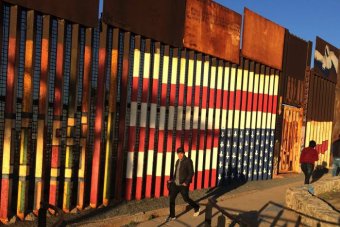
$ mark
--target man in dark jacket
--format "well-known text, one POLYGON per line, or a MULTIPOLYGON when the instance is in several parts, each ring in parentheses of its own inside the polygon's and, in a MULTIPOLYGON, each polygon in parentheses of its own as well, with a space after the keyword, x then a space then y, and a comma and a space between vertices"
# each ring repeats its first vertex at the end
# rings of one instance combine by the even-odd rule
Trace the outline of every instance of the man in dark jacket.
POLYGON ((170 191, 170 214, 166 221, 176 220, 175 213, 175 201, 178 194, 180 192, 185 202, 187 202, 194 210, 194 216, 198 216, 200 211, 199 205, 189 198, 189 186, 192 180, 193 174, 194 176, 193 164, 191 159, 186 157, 185 154, 184 149, 181 147, 177 149, 178 161, 177 159, 175 166, 175 172, 172 178, 173 183, 171 185, 169 189, 170 191))
POLYGON ((331 152, 332 152, 333 164, 332 176, 336 176, 339 175, 340 169, 340 134, 339 137, 336 141, 333 142, 331 152))

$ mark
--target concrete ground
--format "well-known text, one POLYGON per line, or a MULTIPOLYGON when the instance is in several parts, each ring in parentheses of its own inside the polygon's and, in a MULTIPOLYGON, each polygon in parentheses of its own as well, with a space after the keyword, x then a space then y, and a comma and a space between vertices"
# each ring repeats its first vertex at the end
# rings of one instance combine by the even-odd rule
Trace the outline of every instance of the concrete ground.
MULTIPOLYGON (((206 207, 208 203, 208 198, 213 196, 217 198, 217 205, 224 210, 245 222, 250 226, 305 226, 298 215, 285 207, 285 191, 290 187, 303 185, 304 178, 303 174, 282 174, 272 180, 254 181, 250 181, 232 185, 233 186, 212 190, 207 190, 199 192, 191 192, 192 198, 200 203, 202 211, 200 217, 193 217, 193 210, 189 210, 187 206, 182 202, 180 194, 177 198, 176 205, 176 210, 177 220, 169 222, 165 222, 168 212, 168 198, 160 198, 167 201, 162 202, 161 208, 157 207, 151 210, 130 215, 125 215, 113 217, 108 217, 98 220, 87 220, 82 222, 72 223, 72 226, 137 226, 145 227, 160 226, 206 226, 206 207)), ((211 226, 229 226, 233 221, 225 217, 213 207, 212 212, 211 226)), ((147 208, 149 201, 141 201, 147 208)), ((329 173, 320 177, 325 178, 331 177, 329 173)), ((239 225, 230 225, 234 227, 239 225)))

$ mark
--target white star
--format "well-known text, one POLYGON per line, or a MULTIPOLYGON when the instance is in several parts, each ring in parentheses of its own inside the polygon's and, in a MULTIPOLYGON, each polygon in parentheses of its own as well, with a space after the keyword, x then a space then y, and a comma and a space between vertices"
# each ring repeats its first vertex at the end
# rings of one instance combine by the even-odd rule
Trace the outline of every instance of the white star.
POLYGON ((228 139, 227 144, 228 149, 230 146, 230 141, 228 139))
POLYGON ((222 141, 221 140, 220 147, 223 147, 224 146, 224 142, 222 141))
POLYGON ((246 136, 249 136, 249 130, 246 130, 246 136))
POLYGON ((241 150, 242 150, 243 147, 241 143, 239 146, 240 151, 241 150))
POLYGON ((237 135, 237 131, 235 131, 234 134, 235 138, 237 135))
POLYGON ((234 149, 235 148, 237 147, 236 142, 233 143, 233 144, 234 149))

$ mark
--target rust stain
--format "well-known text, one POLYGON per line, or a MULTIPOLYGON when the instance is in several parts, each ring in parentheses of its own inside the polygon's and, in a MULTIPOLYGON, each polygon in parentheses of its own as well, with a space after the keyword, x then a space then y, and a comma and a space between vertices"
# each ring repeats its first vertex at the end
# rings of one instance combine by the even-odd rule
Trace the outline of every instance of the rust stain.
POLYGON ((242 19, 241 15, 214 2, 209 0, 187 0, 186 9, 184 36, 183 42, 185 47, 215 56, 238 64, 239 62, 240 36, 240 31, 242 19))

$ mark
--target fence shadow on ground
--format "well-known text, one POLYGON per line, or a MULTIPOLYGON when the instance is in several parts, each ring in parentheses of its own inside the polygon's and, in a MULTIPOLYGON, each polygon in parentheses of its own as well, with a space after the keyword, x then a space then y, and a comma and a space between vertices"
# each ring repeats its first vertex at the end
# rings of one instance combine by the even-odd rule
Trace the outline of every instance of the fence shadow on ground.
POLYGON ((212 218, 218 215, 217 226, 243 226, 256 227, 261 225, 259 224, 265 224, 271 226, 285 226, 289 225, 300 226, 310 226, 302 222, 303 218, 312 220, 317 222, 317 226, 321 226, 325 224, 332 226, 339 226, 340 222, 340 218, 338 223, 328 221, 319 219, 302 213, 289 208, 277 203, 270 201, 266 204, 258 211, 244 211, 236 209, 225 207, 221 207, 216 204, 216 201, 210 199, 209 202, 211 206, 217 209, 214 213, 208 214, 209 210, 209 204, 208 204, 205 215, 205 221, 199 224, 198 227, 211 226, 211 222, 212 218))

